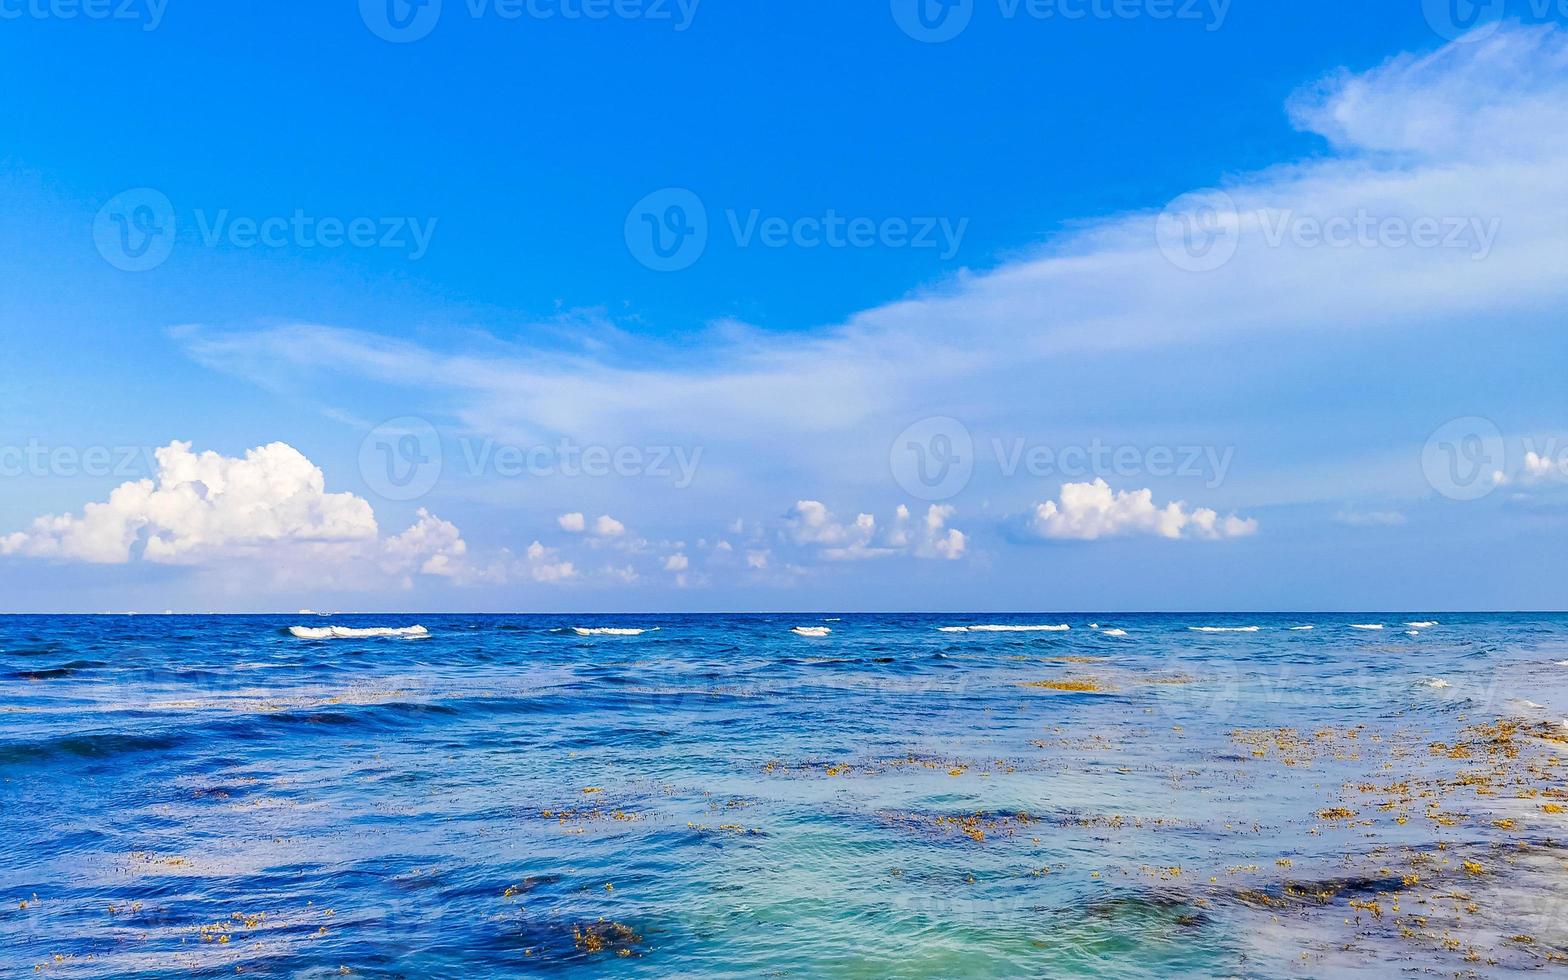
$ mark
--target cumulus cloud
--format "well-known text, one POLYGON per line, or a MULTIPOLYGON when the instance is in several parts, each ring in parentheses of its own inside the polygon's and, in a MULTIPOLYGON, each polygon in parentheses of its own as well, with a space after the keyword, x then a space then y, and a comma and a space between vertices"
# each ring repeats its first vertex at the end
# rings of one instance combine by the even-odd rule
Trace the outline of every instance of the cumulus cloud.
POLYGON ((689 566, 689 559, 685 554, 677 553, 666 557, 663 568, 668 571, 681 572, 687 570, 689 566))
POLYGON ((601 515, 594 523, 592 533, 598 537, 618 537, 625 534, 626 529, 623 523, 608 515, 601 515))
POLYGON ((574 565, 535 541, 520 558, 501 550, 477 561, 457 526, 421 507, 413 524, 399 534, 382 537, 370 503, 349 492, 327 493, 324 473, 300 452, 281 442, 252 449, 237 458, 210 451, 193 453, 190 443, 176 441, 154 452, 155 476, 115 487, 106 501, 87 503, 80 513, 39 517, 26 530, 0 537, 0 554, 102 564, 126 564, 138 561, 215 568, 231 573, 252 570, 273 580, 305 585, 312 578, 339 586, 371 588, 411 584, 413 575, 430 576, 463 585, 514 581, 563 582, 576 576, 574 565))
POLYGON ((901 505, 896 509, 894 521, 886 540, 890 547, 908 550, 918 557, 952 560, 962 557, 967 545, 967 535, 956 529, 947 527, 947 522, 956 512, 955 506, 933 504, 928 507, 924 519, 913 523, 907 506, 901 505))
POLYGON ((1030 530, 1038 536, 1051 539, 1089 541, 1112 537, 1155 536, 1170 539, 1214 539, 1242 537, 1257 533, 1257 521, 1232 515, 1222 518, 1215 510, 1204 508, 1189 509, 1180 501, 1160 506, 1154 503, 1152 489, 1114 491, 1102 478, 1090 483, 1069 483, 1062 486, 1059 501, 1048 501, 1036 505, 1028 523, 1030 530))
MULTIPOLYGON (((840 521, 821 501, 799 500, 785 518, 784 535, 793 544, 808 547, 824 561, 854 561, 901 555, 923 558, 955 559, 963 555, 967 540, 963 532, 945 526, 956 509, 949 505, 931 505, 923 521, 913 522, 907 506, 899 505, 890 523, 880 531, 875 516, 861 512, 851 521, 840 521)), ((765 560, 755 567, 765 567, 765 560)))
POLYGON ((1568 450, 1558 451, 1549 447, 1545 453, 1533 449, 1527 450, 1518 471, 1512 474, 1500 469, 1493 472, 1492 483, 1496 486, 1506 486, 1531 485, 1558 479, 1568 479, 1568 450))
POLYGON ((157 478, 128 482, 113 490, 106 501, 87 504, 81 513, 39 517, 28 530, 0 538, 0 553, 123 565, 135 556, 155 563, 194 564, 209 558, 274 544, 337 545, 375 540, 379 531, 369 503, 351 493, 327 493, 323 472, 294 448, 280 442, 249 450, 240 458, 225 457, 215 452, 192 453, 190 443, 177 441, 155 451, 157 478))
POLYGON ((463 563, 467 554, 467 546, 456 526, 431 514, 425 509, 420 508, 417 522, 401 534, 387 539, 383 546, 384 563, 390 570, 402 572, 415 569, 424 574, 458 578, 464 575, 463 563))
POLYGON ((526 551, 526 560, 522 566, 522 571, 534 581, 547 583, 564 581, 574 578, 577 574, 572 562, 561 560, 557 551, 534 540, 526 551))
POLYGON ((557 519, 558 524, 563 530, 573 533, 581 533, 586 529, 584 513, 576 512, 561 515, 557 519))

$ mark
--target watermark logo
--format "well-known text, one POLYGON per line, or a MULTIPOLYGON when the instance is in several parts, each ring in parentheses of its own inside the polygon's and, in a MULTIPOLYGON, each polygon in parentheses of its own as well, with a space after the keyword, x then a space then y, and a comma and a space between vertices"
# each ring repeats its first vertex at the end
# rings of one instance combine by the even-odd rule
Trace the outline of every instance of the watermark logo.
POLYGON ((173 204, 167 196, 153 188, 142 187, 125 191, 113 197, 100 208, 93 222, 93 238, 100 255, 111 265, 123 271, 138 272, 151 271, 167 260, 173 249, 177 228, 177 222, 173 204))
POLYGON ((442 0, 360 0, 360 14, 365 25, 375 36, 392 43, 410 43, 424 38, 434 30, 441 16, 442 0))
POLYGON ((369 433, 361 444, 358 460, 361 476, 369 488, 386 500, 409 501, 423 496, 433 489, 441 475, 443 463, 441 442, 436 429, 426 420, 416 417, 401 417, 384 422, 369 433))
POLYGON ((1275 211, 1261 210, 1256 215, 1264 246, 1276 248, 1289 244, 1300 249, 1329 248, 1450 250, 1466 252, 1476 262, 1490 257, 1501 228, 1501 217, 1486 219, 1477 216, 1422 216, 1413 218, 1397 215, 1377 215, 1363 208, 1349 214, 1326 217, 1300 215, 1289 209, 1275 211))
POLYGON ((1422 469, 1428 484, 1446 498, 1461 501, 1479 500, 1491 494, 1502 482, 1501 476, 1507 472, 1507 452, 1504 437, 1495 423, 1483 417, 1464 417, 1451 420, 1440 427, 1428 438, 1422 453, 1422 469))
MULTIPOLYGON (((475 21, 604 21, 610 19, 670 24, 675 32, 684 32, 692 25, 701 0, 461 0, 460 15, 475 21)), ((407 43, 421 40, 433 31, 442 15, 442 0, 360 0, 361 18, 369 30, 378 37, 393 43, 407 43)))
POLYGON ((629 210, 625 223, 625 241, 632 256, 647 268, 661 272, 681 271, 693 265, 705 252, 709 235, 707 211, 702 201, 695 193, 683 188, 666 188, 647 195, 629 210))
POLYGON ((1214 190, 1184 196, 1169 204, 1156 220, 1155 235, 1162 254, 1175 266, 1189 272, 1209 272, 1221 268, 1234 258, 1241 245, 1243 227, 1256 231, 1247 247, 1348 250, 1442 250, 1467 254, 1473 261, 1484 261, 1491 256, 1501 232, 1502 218, 1470 215, 1417 215, 1377 214, 1363 207, 1347 213, 1326 215, 1302 214, 1293 210, 1263 208, 1242 212, 1225 191, 1214 190))
MULTIPOLYGON (((1121 21, 1143 20, 1197 22, 1210 32, 1221 29, 1227 17, 1231 0, 995 0, 997 17, 1003 22, 1024 21, 1044 22, 1121 21)), ((925 43, 942 43, 956 38, 968 27, 976 10, 976 0, 891 0, 892 17, 896 25, 910 38, 925 43)))
POLYGON ((929 501, 940 501, 954 497, 966 488, 973 474, 975 461, 974 445, 971 433, 963 423, 950 417, 932 417, 917 422, 904 429, 895 439, 890 450, 890 468, 896 482, 905 492, 918 499, 929 501))
POLYGON ((1170 203, 1156 220, 1156 239, 1161 253, 1175 266, 1188 272, 1210 272, 1227 264, 1236 253, 1240 238, 1240 215, 1234 199, 1224 191, 1215 190, 1203 193, 1186 195, 1170 203))
POLYGON ((925 43, 942 43, 957 37, 968 27, 974 12, 974 0, 891 0, 891 13, 896 24, 911 39, 925 43))
POLYGON ((1019 438, 1008 440, 993 438, 989 444, 1002 476, 1009 479, 1021 474, 1036 479, 1065 480, 1105 479, 1124 480, 1151 477, 1162 479, 1203 480, 1206 489, 1213 490, 1223 485, 1235 458, 1236 447, 1199 444, 1138 446, 1109 444, 1096 436, 1085 444, 1055 446, 1019 438))
MULTIPOLYGON (((766 215, 759 209, 725 208, 722 222, 714 225, 717 234, 726 234, 737 249, 878 249, 938 250, 941 261, 953 260, 961 248, 970 219, 938 216, 887 217, 849 216, 829 207, 823 213, 792 216, 766 215)), ((666 188, 645 197, 629 210, 624 227, 625 241, 632 256, 649 269, 662 272, 680 271, 694 265, 703 255, 711 238, 708 210, 699 196, 684 188, 666 188)))
POLYGON ((1436 34, 1448 41, 1463 40, 1470 42, 1485 40, 1500 28, 1504 16, 1505 0, 1422 0, 1423 13, 1428 24, 1436 34))
MULTIPOLYGON (((209 249, 224 246, 239 249, 384 249, 404 252, 410 261, 422 260, 430 246, 439 219, 408 216, 358 216, 349 218, 311 215, 298 208, 289 214, 255 216, 234 214, 228 207, 210 211, 198 208, 189 215, 201 245, 209 249)), ((182 223, 170 198, 154 188, 138 188, 119 193, 102 207, 94 219, 92 233, 100 255, 115 268, 130 272, 146 272, 164 263, 173 250, 182 223)))

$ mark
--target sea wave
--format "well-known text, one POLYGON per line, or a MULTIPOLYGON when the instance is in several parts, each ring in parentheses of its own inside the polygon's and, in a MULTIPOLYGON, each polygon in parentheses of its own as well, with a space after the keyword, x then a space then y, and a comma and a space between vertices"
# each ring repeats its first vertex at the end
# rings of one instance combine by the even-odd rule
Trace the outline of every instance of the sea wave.
POLYGON ((990 625, 950 626, 938 627, 939 631, 952 633, 975 632, 1065 632, 1070 630, 1070 625, 990 625))
POLYGON ((645 628, 590 627, 575 627, 569 627, 574 634, 581 636, 635 636, 650 632, 659 630, 659 627, 645 628))
POLYGON ((1209 626, 1199 626, 1195 627, 1188 627, 1189 630, 1205 633, 1251 633, 1260 631, 1262 627, 1256 626, 1228 627, 1209 626))
POLYGON ((1350 628, 1359 630, 1374 631, 1384 630, 1385 626, 1381 624, 1350 624, 1350 628))
POLYGON ((430 634, 424 626, 416 625, 408 627, 378 627, 360 628, 336 626, 322 627, 310 627, 294 626, 289 628, 289 633, 299 639, 322 639, 396 637, 410 638, 425 637, 430 634))
POLYGON ((1124 637, 1128 635, 1126 630, 1118 628, 1110 628, 1102 631, 1102 634, 1106 636, 1117 637, 1124 637))
POLYGON ((795 634, 804 637, 817 638, 826 637, 831 633, 831 629, 827 627, 815 626, 811 627, 795 627, 790 631, 795 634))
POLYGON ((1414 621, 1405 623, 1406 626, 1417 629, 1425 629, 1439 625, 1437 621, 1414 621))
POLYGON ((1301 625, 1288 628, 1292 631, 1309 631, 1315 629, 1315 627, 1311 625, 1301 625))

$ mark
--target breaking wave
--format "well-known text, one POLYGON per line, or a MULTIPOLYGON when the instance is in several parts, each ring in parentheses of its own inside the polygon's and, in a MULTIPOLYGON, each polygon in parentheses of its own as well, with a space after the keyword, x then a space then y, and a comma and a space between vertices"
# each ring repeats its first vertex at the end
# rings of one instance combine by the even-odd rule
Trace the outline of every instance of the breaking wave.
POLYGON ((294 626, 289 628, 289 633, 298 638, 305 639, 321 639, 395 637, 412 638, 429 636, 429 632, 425 627, 418 625, 407 627, 381 627, 359 628, 337 626, 319 627, 310 627, 294 626))
POLYGON ((953 633, 976 632, 1065 632, 1070 630, 1070 625, 992 625, 950 626, 938 627, 939 631, 953 633))

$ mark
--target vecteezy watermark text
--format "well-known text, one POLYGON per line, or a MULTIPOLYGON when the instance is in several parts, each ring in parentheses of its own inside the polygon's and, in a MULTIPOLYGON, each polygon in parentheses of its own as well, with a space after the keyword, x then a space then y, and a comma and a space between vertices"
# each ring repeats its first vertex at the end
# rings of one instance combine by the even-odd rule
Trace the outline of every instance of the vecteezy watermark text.
POLYGON ((1049 443, 1024 437, 992 437, 987 444, 989 459, 978 450, 969 428, 952 417, 932 417, 907 426, 893 441, 888 462, 896 483, 917 499, 936 501, 948 499, 965 490, 980 462, 988 461, 1002 478, 1023 477, 1067 481, 1145 478, 1202 480, 1207 490, 1222 486, 1234 461, 1236 447, 1199 444, 1137 446, 1111 443, 1097 437, 1080 444, 1049 443))
POLYGON ((1502 218, 1471 215, 1415 215, 1379 214, 1362 207, 1350 213, 1325 215, 1302 214, 1290 209, 1259 208, 1243 212, 1229 194, 1219 189, 1185 195, 1170 203, 1155 219, 1155 238, 1161 252, 1173 265, 1190 272, 1209 272, 1225 266, 1239 251, 1245 236, 1255 233, 1254 241, 1269 249, 1447 250, 1468 255, 1474 261, 1483 261, 1491 256, 1501 230, 1502 218))
POLYGON ((0 445, 0 478, 53 477, 74 478, 78 477, 131 479, 155 471, 156 465, 153 448, 144 446, 50 446, 37 439, 31 439, 24 445, 0 445))
POLYGON ((82 20, 132 22, 139 23, 144 33, 156 30, 162 22, 170 0, 0 0, 0 20, 52 20, 65 21, 82 20))
POLYGON ((431 491, 442 476, 448 457, 455 459, 465 477, 594 479, 618 478, 666 481, 678 489, 690 488, 697 476, 704 450, 702 446, 582 444, 566 438, 549 443, 523 445, 486 438, 459 438, 455 458, 446 452, 439 432, 426 420, 416 417, 402 417, 380 424, 367 435, 360 446, 359 467, 366 484, 382 497, 393 500, 413 500, 431 491))
MULTIPOLYGON (((668 24, 677 32, 684 32, 692 25, 701 0, 463 0, 459 5, 447 0, 448 9, 458 9, 472 21, 592 21, 621 20, 668 24)), ((361 18, 367 28, 379 38, 394 43, 409 43, 426 37, 435 29, 443 14, 443 0, 360 0, 361 18)))
POLYGON ((1009 478, 1021 474, 1032 477, 1073 479, 1138 477, 1202 479, 1206 489, 1215 489, 1222 485, 1234 460, 1236 448, 1209 445, 1139 446, 1109 444, 1095 437, 1083 445, 1054 446, 1034 443, 1022 438, 1005 439, 993 438, 990 447, 1002 476, 1009 478))
POLYGON ((316 216, 298 208, 281 215, 236 215, 230 208, 196 209, 184 221, 169 197, 156 189, 143 187, 121 192, 103 205, 95 217, 92 230, 95 245, 106 262, 123 271, 142 272, 159 267, 172 254, 182 224, 194 227, 202 247, 213 248, 223 245, 238 249, 383 249, 404 253, 411 262, 420 260, 427 254, 438 221, 437 217, 393 216, 316 216))
MULTIPOLYGON (((1227 19, 1232 0, 994 0, 997 14, 1002 21, 1072 22, 1122 20, 1179 21, 1200 23, 1206 31, 1218 31, 1227 19)), ((926 43, 939 43, 955 39, 968 28, 983 0, 889 0, 894 23, 910 38, 926 43)))
MULTIPOLYGON (((902 216, 880 217, 845 215, 830 207, 820 214, 792 215, 765 214, 761 209, 724 209, 722 227, 737 248, 800 249, 891 249, 936 250, 942 262, 956 257, 969 226, 969 219, 943 216, 902 216)), ((647 195, 630 209, 623 228, 628 250, 641 264, 656 271, 678 271, 692 266, 705 253, 711 232, 707 206, 694 192, 684 188, 666 188, 647 195)))

